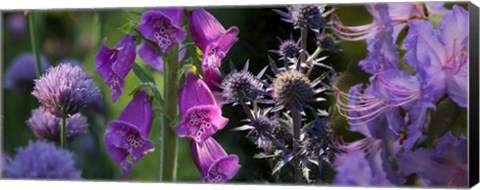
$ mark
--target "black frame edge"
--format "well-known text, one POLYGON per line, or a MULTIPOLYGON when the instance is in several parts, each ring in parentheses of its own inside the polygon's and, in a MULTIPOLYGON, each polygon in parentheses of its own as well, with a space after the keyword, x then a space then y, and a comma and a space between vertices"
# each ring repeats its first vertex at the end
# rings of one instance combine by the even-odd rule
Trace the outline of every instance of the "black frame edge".
POLYGON ((471 2, 470 1, 468 6, 469 12, 469 28, 470 44, 469 53, 470 59, 469 68, 470 66, 469 75, 469 135, 468 133, 469 139, 469 186, 472 187, 479 182, 479 114, 479 9, 476 5, 471 2))

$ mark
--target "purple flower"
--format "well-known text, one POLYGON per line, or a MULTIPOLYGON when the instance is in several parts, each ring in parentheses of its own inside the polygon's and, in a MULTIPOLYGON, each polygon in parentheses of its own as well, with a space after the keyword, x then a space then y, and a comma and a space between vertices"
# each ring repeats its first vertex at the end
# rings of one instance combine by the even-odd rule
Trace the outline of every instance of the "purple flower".
POLYGON ((97 97, 100 91, 93 78, 86 74, 81 67, 63 63, 49 69, 47 73, 43 75, 38 79, 35 80, 35 86, 32 93, 44 107, 47 110, 57 117, 64 117, 78 112, 82 108, 92 101, 93 98, 97 97))
POLYGON ((406 176, 415 173, 421 178, 427 182, 428 186, 444 186, 468 187, 468 156, 467 141, 462 136, 458 139, 453 136, 451 132, 448 132, 438 140, 434 149, 424 148, 419 148, 412 152, 408 152, 397 155, 397 162, 402 173, 406 176))
MULTIPOLYGON (((385 171, 379 170, 375 171, 375 167, 370 165, 369 161, 366 156, 362 151, 357 150, 352 152, 347 153, 338 155, 335 160, 335 164, 337 172, 336 176, 333 182, 334 185, 357 186, 392 186, 391 182, 387 178, 385 171)), ((373 162, 372 164, 378 165, 382 162, 378 163, 373 162)), ((375 157, 381 156, 378 153, 375 157)))
POLYGON ((81 179, 81 171, 75 168, 74 156, 70 151, 58 148, 54 144, 41 141, 34 142, 30 141, 28 146, 17 149, 17 155, 12 159, 8 159, 3 169, 4 174, 6 178, 33 179, 81 179))
POLYGON ((192 38, 195 43, 204 54, 202 62, 202 67, 203 73, 211 69, 220 67, 221 61, 225 56, 228 52, 231 47, 235 44, 237 40, 237 36, 239 32, 238 28, 234 26, 226 30, 216 18, 205 10, 201 8, 196 8, 192 13, 189 21, 189 25, 192 38))
MULTIPOLYGON (((393 31, 392 36, 394 40, 396 40, 400 32, 406 25, 409 20, 423 19, 428 16, 426 12, 424 12, 424 8, 423 4, 419 3, 388 3, 388 11, 387 15, 384 14, 375 9, 376 4, 367 4, 366 7, 367 9, 373 17, 373 22, 369 24, 357 26, 347 26, 343 24, 340 20, 337 15, 332 15, 332 29, 337 36, 343 40, 354 41, 363 40, 374 37, 379 27, 382 27, 382 20, 385 19, 391 20, 391 24, 393 25, 393 31)), ((444 3, 435 3, 426 3, 426 7, 431 14, 442 14, 447 10, 443 7, 444 3)))
POLYGON ((237 173, 241 166, 238 163, 238 157, 235 155, 228 155, 218 142, 211 138, 209 138, 203 142, 205 143, 197 143, 194 141, 191 142, 191 151, 194 162, 199 170, 202 176, 202 181, 212 183, 224 183, 232 178, 237 173))
POLYGON ((113 49, 106 46, 106 37, 103 41, 102 45, 100 49, 95 57, 95 63, 97 71, 101 77, 109 87, 112 93, 112 101, 115 102, 121 95, 123 91, 125 84, 124 80, 127 75, 131 69, 134 63, 136 54, 135 53, 135 36, 127 35, 121 40, 117 43, 113 49))
POLYGON ((145 63, 151 66, 158 71, 163 72, 163 63, 162 56, 174 45, 186 39, 187 33, 181 28, 181 24, 183 13, 183 8, 163 8, 161 9, 152 9, 144 13, 141 18, 141 22, 138 26, 140 33, 146 38, 157 44, 161 52, 158 52, 147 43, 143 40, 141 46, 138 51, 139 55, 145 63))
MULTIPOLYGON (((24 92, 33 86, 35 78, 37 78, 36 73, 36 67, 35 58, 33 54, 29 53, 23 53, 15 57, 7 70, 5 74, 5 88, 17 91, 18 92, 24 92)), ((48 69, 49 65, 47 59, 43 56, 40 57, 41 69, 41 73, 43 73, 48 69)))
POLYGON ((139 160, 149 152, 154 151, 154 145, 148 138, 152 123, 152 105, 145 91, 142 90, 138 92, 128 105, 124 109, 117 120, 109 122, 107 131, 105 133, 104 140, 109 156, 119 164, 123 171, 125 177, 128 177, 131 167, 131 162, 126 158, 130 155, 136 164, 139 160))
POLYGON ((409 31, 404 43, 404 47, 407 51, 406 58, 407 63, 414 67, 424 92, 424 98, 431 101, 441 97, 446 93, 461 107, 467 107, 468 84, 468 67, 469 57, 468 53, 469 41, 469 14, 462 7, 454 6, 452 11, 445 14, 438 26, 438 30, 434 29, 433 25, 429 22, 421 20, 409 21, 409 31))
POLYGON ((388 5, 384 4, 376 4, 371 6, 367 6, 368 10, 373 13, 374 12, 380 16, 376 18, 377 26, 376 31, 371 38, 367 38, 367 48, 368 52, 367 57, 359 62, 359 66, 365 71, 371 74, 374 74, 381 70, 392 69, 398 68, 399 53, 393 37, 392 36, 393 29, 392 22, 389 16, 388 5))
MULTIPOLYGON (((38 108, 33 110, 32 115, 28 121, 27 119, 27 124, 30 125, 36 137, 40 139, 43 139, 60 142, 61 124, 61 118, 55 116, 46 110, 42 107, 38 108)), ((83 116, 79 113, 77 113, 67 118, 67 123, 66 130, 67 140, 70 142, 75 138, 79 136, 88 132, 88 127, 87 118, 83 116)))
POLYGON ((285 18, 281 19, 293 24, 295 29, 306 28, 310 29, 310 30, 318 32, 319 30, 325 26, 325 17, 331 12, 325 12, 326 5, 322 4, 323 5, 293 5, 288 8, 288 13, 282 12, 283 11, 273 10, 285 18))
POLYGON ((189 72, 182 87, 181 87, 179 95, 179 105, 180 115, 182 116, 182 120, 176 127, 177 134, 181 137, 190 137, 195 141, 199 143, 203 142, 225 126, 229 120, 221 116, 222 113, 216 102, 212 93, 205 83, 191 72, 189 72))
POLYGON ((10 35, 18 39, 24 38, 26 35, 28 31, 27 25, 27 21, 26 16, 21 13, 13 13, 15 14, 10 14, 6 19, 6 24, 7 28, 10 33, 10 35))

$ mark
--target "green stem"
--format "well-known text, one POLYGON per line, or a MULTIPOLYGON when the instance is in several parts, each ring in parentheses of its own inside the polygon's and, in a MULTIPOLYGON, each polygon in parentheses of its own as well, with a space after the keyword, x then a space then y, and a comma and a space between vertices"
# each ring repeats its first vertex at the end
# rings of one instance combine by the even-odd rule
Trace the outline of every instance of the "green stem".
POLYGON ((32 11, 30 11, 28 15, 29 19, 29 26, 31 41, 32 49, 35 59, 36 67, 36 71, 37 77, 38 79, 41 75, 42 74, 41 69, 40 56, 38 50, 39 52, 38 39, 39 39, 38 35, 38 31, 36 31, 37 26, 35 16, 37 14, 32 11))
POLYGON ((301 62, 304 63, 306 59, 307 53, 307 42, 308 32, 308 28, 304 27, 302 27, 301 30, 301 49, 303 50, 301 54, 301 62))
POLYGON ((177 83, 178 79, 178 55, 177 53, 179 48, 178 44, 173 46, 169 52, 169 59, 168 63, 163 66, 165 67, 164 74, 164 111, 162 135, 161 144, 161 148, 162 152, 160 165, 161 171, 160 176, 160 180, 165 182, 174 181, 176 180, 177 161, 178 155, 178 138, 174 130, 174 126, 171 126, 174 118, 176 118, 177 114, 178 92, 178 87, 177 83))
POLYGON ((66 116, 64 116, 63 118, 62 116, 61 123, 61 138, 60 140, 61 144, 61 148, 66 148, 66 126, 67 128, 66 121, 66 116))
POLYGON ((314 65, 310 63, 314 60, 314 59, 318 57, 318 55, 324 50, 319 46, 318 46, 314 53, 306 60, 306 62, 309 66, 309 67, 308 71, 306 75, 309 76, 311 73, 313 69, 314 65))
MULTIPOLYGON (((293 143, 293 147, 294 151, 297 151, 299 147, 298 143, 300 139, 301 123, 301 117, 300 113, 296 108, 292 108, 291 111, 293 123, 293 136, 294 138, 293 143)), ((300 166, 300 161, 297 155, 296 155, 293 160, 294 168, 294 182, 298 184, 298 183, 302 183, 302 169, 300 166)))

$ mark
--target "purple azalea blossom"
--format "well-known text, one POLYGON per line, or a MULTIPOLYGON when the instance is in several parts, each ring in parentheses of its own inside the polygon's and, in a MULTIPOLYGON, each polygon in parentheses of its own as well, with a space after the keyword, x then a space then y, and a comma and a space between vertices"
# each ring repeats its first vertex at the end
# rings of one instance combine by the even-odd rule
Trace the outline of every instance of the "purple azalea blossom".
POLYGON ((121 166, 125 177, 128 176, 131 168, 131 164, 127 158, 130 155, 136 164, 139 160, 149 152, 154 151, 154 145, 148 138, 152 123, 152 105, 145 91, 142 90, 138 92, 128 105, 124 109, 117 120, 111 121, 108 125, 108 129, 105 134, 104 140, 109 156, 121 166))
MULTIPOLYGON (((17 91, 18 92, 24 92, 28 90, 32 87, 34 83, 34 79, 37 79, 36 72, 36 67, 35 58, 32 53, 22 53, 13 59, 11 63, 5 73, 5 88, 17 91)), ((49 65, 50 65, 44 55, 40 56, 41 73, 43 73, 48 69, 49 65)))
POLYGON ((125 84, 125 78, 131 69, 134 63, 136 55, 135 52, 135 36, 130 35, 126 35, 122 40, 117 43, 113 49, 106 46, 106 37, 103 41, 102 45, 95 58, 96 69, 101 77, 109 87, 112 93, 112 101, 115 102, 121 95, 123 91, 125 84))
MULTIPOLYGON (((61 118, 55 116, 46 110, 42 107, 38 108, 33 110, 32 115, 29 120, 27 120, 28 125, 30 125, 36 137, 40 139, 43 139, 60 142, 61 124, 61 118)), ((67 118, 67 122, 66 131, 67 140, 70 142, 77 137, 88 132, 88 127, 87 118, 83 116, 79 113, 77 113, 67 118)))
POLYGON ((391 18, 389 17, 388 6, 387 4, 377 4, 367 7, 372 13, 374 12, 380 16, 376 20, 378 26, 375 33, 372 37, 367 39, 367 48, 368 52, 367 57, 363 60, 359 62, 359 66, 365 71, 371 74, 374 74, 381 70, 398 68, 399 53, 393 37, 392 36, 393 29, 392 22, 391 18))
POLYGON ((55 144, 42 141, 38 141, 34 142, 30 141, 27 146, 17 149, 17 155, 12 159, 8 159, 3 167, 3 173, 6 178, 31 179, 81 179, 81 171, 75 168, 75 164, 74 155, 69 151, 65 149, 57 148, 55 144))
POLYGON ((402 108, 407 110, 420 100, 421 93, 419 83, 415 77, 404 71, 392 69, 379 72, 371 77, 369 86, 362 92, 362 85, 357 85, 351 88, 349 93, 338 92, 338 98, 343 97, 347 99, 348 105, 340 101, 336 102, 341 114, 347 118, 353 130, 358 131, 368 131, 368 135, 378 139, 389 140, 387 139, 396 140, 399 134, 400 129, 404 128, 404 122, 399 109, 402 108))
POLYGON ((228 155, 218 142, 211 138, 209 138, 203 142, 205 143, 197 143, 194 141, 191 142, 191 151, 194 162, 199 170, 202 176, 202 181, 212 183, 224 183, 232 178, 237 173, 241 166, 238 163, 238 157, 235 155, 228 155))
POLYGON ((201 8, 196 8, 192 13, 189 21, 189 25, 192 38, 196 45, 204 54, 202 62, 202 68, 203 72, 207 72, 208 70, 220 67, 221 61, 236 42, 239 31, 237 27, 233 26, 226 30, 216 18, 205 10, 201 8))
POLYGON ((79 112, 79 110, 87 106, 95 98, 99 96, 100 91, 93 78, 83 71, 81 67, 72 65, 67 63, 63 63, 55 67, 52 67, 43 75, 40 78, 35 80, 35 86, 32 95, 36 97, 43 107, 49 111, 54 115, 58 117, 64 117, 79 112))
POLYGON ((392 186, 392 184, 399 185, 403 184, 405 180, 402 175, 395 171, 390 161, 392 156, 398 152, 400 146, 398 141, 394 142, 391 150, 388 150, 387 143, 386 141, 372 138, 366 134, 366 138, 346 145, 337 145, 336 147, 339 151, 346 152, 345 154, 340 154, 335 161, 335 167, 337 171, 337 174, 334 180, 334 184, 339 185, 386 186, 392 186))
MULTIPOLYGON (((340 20, 337 15, 332 15, 332 28, 334 32, 340 39, 350 41, 356 41, 363 40, 374 37, 379 27, 382 27, 383 24, 381 24, 382 20, 389 17, 393 26, 393 31, 392 36, 394 40, 396 40, 401 30, 405 27, 407 22, 411 20, 426 18, 428 14, 424 12, 424 5, 420 3, 388 3, 388 9, 390 13, 386 15, 380 14, 382 13, 375 9, 374 10, 375 4, 367 4, 366 7, 373 17, 373 22, 369 24, 357 26, 347 26, 343 24, 340 20)), ((442 14, 446 12, 446 8, 443 7, 444 3, 429 2, 431 3, 425 3, 426 7, 429 11, 430 14, 442 14)))
POLYGON ((413 151, 404 153, 397 155, 397 162, 402 173, 406 176, 415 173, 426 182, 428 186, 444 186, 468 187, 468 156, 467 141, 462 136, 458 139, 453 136, 451 132, 448 132, 438 140, 434 149, 424 148, 420 148, 413 151))
POLYGON ((431 22, 420 20, 410 21, 408 34, 404 42, 404 47, 407 51, 406 58, 407 63, 414 67, 420 82, 422 83, 422 90, 426 92, 424 98, 431 101, 441 97, 447 93, 452 100, 462 107, 467 107, 468 84, 468 66, 469 58, 468 54, 469 40, 469 13, 460 6, 454 6, 452 11, 450 11, 444 15, 438 26, 438 30, 435 30, 431 22))
POLYGON ((219 106, 218 106, 212 93, 206 84, 200 79, 196 77, 194 73, 188 72, 184 83, 180 90, 179 97, 179 108, 182 120, 176 127, 177 134, 181 137, 190 137, 195 141, 199 143, 203 142, 225 126, 228 122, 227 118, 222 117, 222 112, 219 106))
POLYGON ((187 33, 181 28, 181 24, 183 13, 183 8, 164 8, 160 9, 152 9, 144 13, 141 18, 141 22, 138 26, 140 33, 146 38, 157 44, 161 52, 158 52, 143 40, 141 46, 138 50, 138 54, 143 61, 158 71, 163 72, 163 61, 162 56, 174 45, 186 39, 187 33))

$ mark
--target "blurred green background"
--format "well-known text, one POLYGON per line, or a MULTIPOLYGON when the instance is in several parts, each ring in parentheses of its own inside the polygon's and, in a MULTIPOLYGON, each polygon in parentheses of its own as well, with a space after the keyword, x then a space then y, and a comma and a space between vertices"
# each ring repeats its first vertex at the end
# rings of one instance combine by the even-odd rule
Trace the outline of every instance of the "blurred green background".
MULTIPOLYGON (((93 60, 103 38, 107 37, 107 46, 112 47, 125 35, 118 28, 130 20, 140 20, 138 13, 147 9, 137 9, 69 10, 57 10, 41 11, 39 32, 41 51, 52 65, 57 65, 61 59, 75 59, 80 61, 87 72, 93 75, 102 90, 104 107, 102 112, 82 111, 89 118, 90 132, 68 146, 75 154, 78 167, 82 169, 82 177, 88 180, 104 180, 159 181, 159 151, 158 146, 162 120, 156 117, 149 138, 156 143, 156 151, 148 154, 137 164, 133 165, 129 179, 124 179, 119 168, 107 154, 103 142, 103 135, 109 121, 116 118, 132 97, 127 94, 140 82, 131 71, 127 77, 124 93, 113 105, 109 89, 96 72, 93 60)), ((291 24, 284 22, 272 9, 285 9, 285 5, 280 7, 211 7, 205 8, 211 13, 227 28, 235 25, 240 29, 239 39, 224 59, 222 69, 225 73, 229 72, 228 61, 233 61, 238 69, 249 59, 251 72, 255 74, 268 64, 268 54, 276 60, 277 56, 268 50, 277 49, 279 44, 278 37, 286 40, 292 33, 296 40, 299 36, 299 30, 294 30, 291 24)), ((232 181, 237 182, 256 181, 267 176, 271 170, 266 161, 252 158, 254 154, 258 152, 253 144, 245 138, 246 133, 231 130, 243 124, 239 121, 246 118, 241 108, 227 105, 222 108, 224 116, 230 119, 229 124, 214 136, 229 154, 238 154, 242 168, 232 181)), ((36 139, 26 122, 31 114, 31 110, 39 106, 37 100, 29 93, 18 93, 3 89, 3 153, 7 156, 14 156, 16 148, 27 145, 28 141, 36 139)), ((333 66, 337 72, 342 73, 341 88, 348 92, 348 86, 367 81, 369 76, 357 67, 357 62, 366 56, 366 44, 362 41, 358 42, 340 42, 337 47, 343 51, 335 53, 322 52, 329 57, 324 63, 333 66)), ((3 12, 3 40, 2 47, 3 53, 2 68, 4 74, 13 59, 21 53, 32 51, 27 26, 25 26, 26 34, 19 37, 13 37, 15 34, 6 29, 9 17, 15 14, 25 14, 18 12, 3 12)), ((182 182, 198 182, 201 177, 191 158, 187 139, 181 139, 177 181, 182 182)), ((371 23, 371 17, 362 5, 336 5, 336 12, 346 25, 358 25, 371 23)), ((355 139, 359 136, 346 130, 348 126, 343 118, 335 116, 333 121, 335 130, 347 139, 355 139)), ((327 109, 335 103, 332 97, 327 97, 329 102, 314 105, 322 109, 327 109)), ((315 40, 310 32, 308 48, 311 53, 315 50, 315 40)), ((158 84, 162 84, 162 73, 154 73, 158 84)), ((319 76, 323 70, 316 69, 312 76, 319 76)), ((145 68, 151 70, 137 57, 137 62, 145 68)), ((267 74, 273 74, 269 70, 267 74)))

